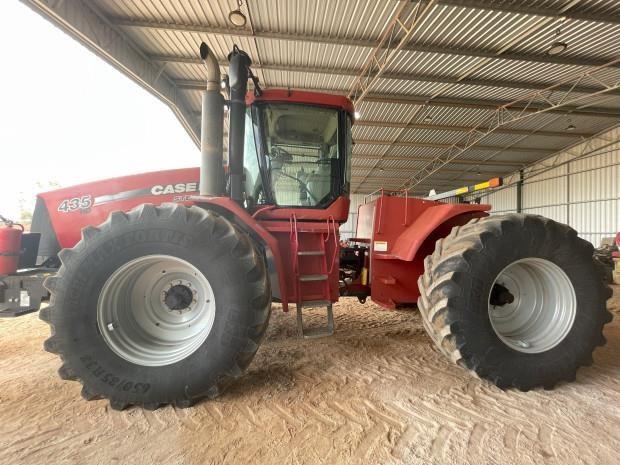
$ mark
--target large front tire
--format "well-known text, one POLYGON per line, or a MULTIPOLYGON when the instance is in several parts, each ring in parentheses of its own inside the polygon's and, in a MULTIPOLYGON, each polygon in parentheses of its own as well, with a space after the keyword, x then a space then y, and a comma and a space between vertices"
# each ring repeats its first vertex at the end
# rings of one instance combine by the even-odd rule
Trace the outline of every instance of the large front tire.
POLYGON ((85 399, 108 398, 113 409, 123 409, 130 405, 139 405, 151 410, 167 403, 186 408, 202 397, 215 397, 248 366, 257 350, 266 329, 270 313, 271 293, 264 260, 248 236, 216 213, 204 209, 173 204, 143 205, 127 213, 115 212, 98 228, 89 227, 82 231, 82 240, 72 249, 64 249, 60 255, 62 266, 57 275, 45 281, 52 297, 50 307, 41 311, 41 318, 52 326, 52 335, 45 343, 45 350, 60 355, 63 363, 58 372, 63 379, 78 380, 83 384, 82 394, 85 399))
POLYGON ((515 387, 525 391, 540 386, 550 389, 562 380, 574 380, 579 366, 592 364, 592 350, 605 343, 602 327, 612 319, 605 302, 611 295, 611 290, 603 284, 599 269, 593 261, 591 244, 579 238, 572 228, 539 216, 511 214, 474 219, 464 226, 455 227, 447 237, 437 242, 435 252, 425 260, 425 272, 418 282, 421 294, 418 304, 426 330, 442 353, 453 361, 502 388, 515 387))

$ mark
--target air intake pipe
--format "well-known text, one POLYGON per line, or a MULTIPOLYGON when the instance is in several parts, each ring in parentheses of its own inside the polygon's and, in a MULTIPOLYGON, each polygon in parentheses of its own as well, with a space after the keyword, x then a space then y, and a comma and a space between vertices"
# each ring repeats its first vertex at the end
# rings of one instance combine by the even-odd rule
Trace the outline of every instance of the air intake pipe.
POLYGON ((230 198, 240 204, 243 200, 244 151, 245 121, 247 84, 250 73, 249 68, 251 64, 251 60, 245 52, 234 46, 233 50, 229 55, 229 80, 230 92, 229 125, 228 156, 229 166, 230 198))
POLYGON ((220 89, 221 81, 219 64, 213 53, 203 41, 200 47, 200 54, 207 71, 207 87, 202 100, 201 139, 200 194, 208 196, 221 196, 224 190, 223 185, 224 176, 223 163, 223 123, 224 99, 220 89))

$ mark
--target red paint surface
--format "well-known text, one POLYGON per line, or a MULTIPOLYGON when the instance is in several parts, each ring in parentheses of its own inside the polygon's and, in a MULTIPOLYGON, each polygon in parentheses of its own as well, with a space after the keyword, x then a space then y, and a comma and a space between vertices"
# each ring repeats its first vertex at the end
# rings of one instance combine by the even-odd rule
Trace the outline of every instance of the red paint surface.
POLYGON ((19 254, 21 247, 21 243, 22 229, 17 227, 0 226, 0 275, 8 275, 16 272, 19 260, 19 254))
POLYGON ((143 203, 149 203, 158 204, 175 201, 188 205, 192 203, 182 198, 197 194, 197 190, 185 193, 177 193, 165 195, 154 195, 150 191, 154 186, 173 186, 179 184, 195 183, 198 187, 199 177, 199 168, 194 168, 183 169, 146 173, 142 174, 108 179, 50 191, 39 195, 44 201, 50 216, 51 223, 56 233, 61 248, 73 247, 81 238, 81 229, 87 226, 95 226, 103 223, 111 212, 116 210, 127 211, 143 203), (68 212, 62 212, 58 210, 64 200, 89 196, 94 200, 98 197, 113 195, 134 191, 139 189, 148 189, 149 191, 126 200, 118 200, 106 203, 96 204, 87 209, 79 209, 68 212))
POLYGON ((255 102, 287 102, 331 107, 344 110, 352 116, 354 115, 354 107, 352 101, 345 96, 307 91, 282 89, 265 89, 260 97, 256 97, 253 92, 248 92, 246 99, 246 104, 250 105, 255 102))
POLYGON ((450 204, 400 196, 381 196, 374 201, 360 206, 358 213, 358 225, 357 236, 370 240, 370 271, 371 297, 373 301, 387 308, 394 308, 398 305, 416 304, 419 293, 417 282, 418 278, 423 272, 423 262, 425 257, 433 252, 436 240, 447 235, 454 226, 464 224, 474 217, 487 215, 490 205, 458 204, 450 204), (386 251, 378 251, 376 242, 386 242, 386 251))
MULTIPOLYGON (((84 227, 103 223, 111 212, 117 210, 127 211, 143 203, 157 204, 174 201, 184 204, 202 203, 226 213, 229 218, 259 238, 273 254, 283 307, 299 300, 338 300, 338 266, 333 264, 338 258, 339 244, 330 228, 335 228, 337 235, 339 223, 347 220, 350 199, 341 196, 326 209, 261 207, 255 211, 248 212, 228 198, 194 197, 198 187, 199 171, 197 167, 116 178, 57 190, 40 194, 46 205, 60 245, 64 248, 73 247, 80 239, 80 231, 84 227), (299 260, 299 274, 323 274, 327 268, 329 288, 327 294, 321 282, 310 282, 298 287, 295 276, 295 257, 291 229, 291 214, 297 218, 298 250, 318 250, 322 240, 325 248, 325 260, 307 257, 299 260), (89 195, 95 202, 91 207, 68 212, 57 210, 64 200, 89 195), (133 192, 133 198, 118 199, 105 203, 97 203, 97 198, 133 192), (155 195, 168 186, 184 188, 193 187, 194 191, 155 195), (336 222, 332 227, 329 223, 330 217, 336 222)), ((486 216, 490 205, 450 204, 397 196, 382 196, 372 202, 359 207, 357 236, 370 242, 370 279, 372 299, 384 307, 393 308, 398 305, 415 303, 419 295, 417 280, 423 269, 423 259, 432 252, 436 240, 447 235, 453 226, 463 224, 477 216, 486 216), (387 251, 375 251, 377 241, 386 241, 387 251)))

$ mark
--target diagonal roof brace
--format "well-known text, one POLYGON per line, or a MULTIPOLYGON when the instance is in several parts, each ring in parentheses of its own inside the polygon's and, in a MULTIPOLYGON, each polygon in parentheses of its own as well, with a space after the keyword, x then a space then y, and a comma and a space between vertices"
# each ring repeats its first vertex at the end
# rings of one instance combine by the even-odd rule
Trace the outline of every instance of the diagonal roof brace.
POLYGON ((565 108, 566 106, 578 104, 587 99, 592 97, 609 93, 620 89, 620 78, 615 77, 613 81, 596 76, 611 66, 620 63, 619 57, 606 65, 576 74, 553 85, 544 91, 533 92, 522 99, 498 107, 493 114, 485 123, 484 130, 477 127, 464 134, 459 141, 453 144, 442 153, 436 157, 401 186, 406 189, 410 190, 451 162, 467 151, 475 148, 480 142, 493 133, 498 128, 513 123, 547 112, 565 108), (575 93, 569 91, 559 94, 553 100, 540 96, 543 92, 555 90, 557 87, 566 85, 575 87, 588 77, 596 77, 595 81, 600 85, 599 90, 589 95, 572 95, 575 93), (528 108, 535 101, 545 100, 545 105, 533 113, 527 113, 523 110, 528 108), (515 112, 515 108, 522 109, 515 112))

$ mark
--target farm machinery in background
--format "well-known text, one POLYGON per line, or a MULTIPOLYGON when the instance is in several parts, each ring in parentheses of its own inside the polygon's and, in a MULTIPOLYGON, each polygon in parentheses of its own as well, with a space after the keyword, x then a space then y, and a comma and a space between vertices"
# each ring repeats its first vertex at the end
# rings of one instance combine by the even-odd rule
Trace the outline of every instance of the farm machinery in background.
POLYGON ((372 300, 385 308, 417 304, 424 326, 437 348, 458 365, 502 388, 552 388, 557 382, 574 379, 578 367, 591 363, 594 348, 605 343, 601 328, 612 318, 605 305, 611 294, 592 258, 592 246, 567 226, 539 216, 515 214, 489 217, 489 205, 448 203, 383 193, 359 207, 356 236, 346 248, 339 244, 339 226, 348 219, 352 148, 353 104, 346 97, 286 89, 261 90, 250 69, 250 58, 235 46, 229 57, 228 99, 221 94, 219 64, 205 43, 200 50, 208 74, 203 97, 200 170, 177 170, 122 178, 41 194, 34 219, 49 228, 39 252, 56 249, 61 265, 59 271, 44 282, 51 295, 50 305, 39 313, 53 329, 44 349, 61 356, 60 377, 81 382, 84 399, 106 398, 116 410, 135 404, 151 410, 167 403, 186 408, 203 397, 214 398, 245 372, 264 337, 273 301, 280 302, 285 313, 294 304, 300 336, 323 337, 334 332, 332 305, 342 295, 372 300), (303 316, 306 308, 325 308, 325 325, 307 329, 303 316), (223 166, 223 127, 225 103, 229 109, 228 167, 223 166), (247 92, 249 79, 254 82, 253 92, 247 92))

